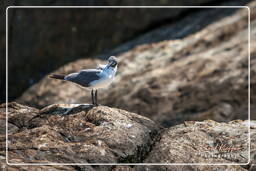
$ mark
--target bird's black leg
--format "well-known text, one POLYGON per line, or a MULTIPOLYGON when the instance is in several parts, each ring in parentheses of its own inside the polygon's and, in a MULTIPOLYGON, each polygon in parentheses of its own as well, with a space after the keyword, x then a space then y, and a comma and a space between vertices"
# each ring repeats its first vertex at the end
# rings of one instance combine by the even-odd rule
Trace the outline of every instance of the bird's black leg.
POLYGON ((94 100, 94 96, 93 89, 91 91, 92 104, 94 105, 95 104, 94 100))
POLYGON ((97 88, 95 91, 95 105, 97 105, 98 107, 97 98, 97 88))

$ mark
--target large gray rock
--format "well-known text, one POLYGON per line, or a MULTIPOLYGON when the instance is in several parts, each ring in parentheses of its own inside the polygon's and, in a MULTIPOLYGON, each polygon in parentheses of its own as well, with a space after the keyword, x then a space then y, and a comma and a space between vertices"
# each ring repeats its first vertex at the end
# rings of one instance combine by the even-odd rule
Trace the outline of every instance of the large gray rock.
MULTIPOLYGON (((221 10, 216 10, 204 11, 199 15, 191 16, 185 19, 176 25, 171 25, 154 31, 144 36, 147 38, 159 34, 170 33, 174 27, 184 27, 177 34, 187 33, 201 24, 204 19, 216 16, 219 20, 210 24, 210 23, 201 30, 182 38, 138 46, 127 52, 117 55, 120 62, 116 79, 114 83, 108 90, 99 91, 99 103, 106 105, 113 106, 133 112, 144 115, 165 126, 175 125, 187 120, 202 120, 211 119, 217 121, 230 121, 236 119, 248 119, 248 11, 245 7, 220 19, 219 14, 221 10), (187 21, 192 19, 188 26, 187 21)), ((82 103, 91 101, 89 93, 70 83, 44 78, 37 84, 32 87, 21 96, 17 101, 20 103, 38 107, 43 107, 53 103, 82 103)), ((76 71, 86 67, 93 68, 100 60, 82 59, 64 66, 54 72, 64 74, 76 71)), ((251 85, 256 84, 256 42, 251 40, 251 85)), ((251 10, 251 39, 256 39, 256 19, 255 11, 251 10)), ((251 112, 252 118, 256 118, 255 111, 256 107, 254 103, 251 104, 251 112)), ((252 8, 255 8, 256 0, 248 5, 252 8)), ((255 101, 255 96, 251 96, 251 100, 255 101)), ((137 41, 141 41, 144 37, 140 37, 137 41)), ((252 86, 252 92, 256 91, 252 86)))

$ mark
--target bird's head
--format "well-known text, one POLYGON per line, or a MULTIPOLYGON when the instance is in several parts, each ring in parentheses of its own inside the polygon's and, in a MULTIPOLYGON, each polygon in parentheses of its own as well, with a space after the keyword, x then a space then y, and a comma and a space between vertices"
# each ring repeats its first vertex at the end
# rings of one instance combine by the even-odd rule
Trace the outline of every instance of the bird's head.
POLYGON ((117 65, 117 58, 114 56, 110 56, 108 59, 108 67, 113 67, 114 69, 117 65))

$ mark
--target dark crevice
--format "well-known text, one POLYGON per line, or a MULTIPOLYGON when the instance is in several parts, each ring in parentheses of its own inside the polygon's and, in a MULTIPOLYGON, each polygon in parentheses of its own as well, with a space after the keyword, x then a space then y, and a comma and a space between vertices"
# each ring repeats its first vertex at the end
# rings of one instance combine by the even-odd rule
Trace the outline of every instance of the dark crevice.
POLYGON ((9 118, 8 123, 9 123, 19 128, 20 129, 24 126, 20 126, 16 125, 17 124, 13 121, 9 121, 11 120, 9 118))
POLYGON ((146 159, 153 149, 155 147, 156 143, 160 142, 162 134, 163 133, 165 129, 163 127, 161 130, 157 131, 158 132, 154 135, 150 135, 152 138, 153 136, 152 144, 150 146, 149 151, 146 152, 144 156, 142 156, 141 160, 137 163, 144 163, 142 162, 146 159))
POLYGON ((59 132, 58 132, 63 138, 65 142, 74 142, 74 139, 72 139, 64 134, 65 133, 59 132))
MULTIPOLYGON (((8 151, 13 151, 20 150, 18 151, 27 150, 34 150, 45 151, 49 151, 45 149, 41 149, 34 147, 30 147, 28 148, 8 148, 8 151)), ((2 149, 0 148, 0 150, 4 150, 2 149)), ((5 148, 4 149, 5 151, 5 148)))
POLYGON ((82 168, 78 165, 71 165, 71 167, 72 167, 77 171, 82 171, 82 168))
MULTIPOLYGON (((134 155, 131 155, 121 159, 116 162, 119 163, 144 163, 144 161, 149 155, 154 148, 156 144, 156 143, 160 142, 162 133, 166 129, 161 129, 152 133, 150 133, 151 141, 148 143, 138 147, 138 148, 134 155)), ((114 165, 111 169, 112 170, 116 168, 117 166, 118 165, 114 165)), ((135 165, 130 164, 129 167, 134 168, 135 165)))
POLYGON ((150 138, 151 140, 147 143, 137 147, 137 150, 133 155, 127 156, 125 158, 121 158, 116 162, 119 163, 143 163, 143 162, 148 156, 154 147, 156 143, 160 141, 161 137, 161 135, 164 129, 160 129, 159 131, 155 131, 150 133, 150 138))

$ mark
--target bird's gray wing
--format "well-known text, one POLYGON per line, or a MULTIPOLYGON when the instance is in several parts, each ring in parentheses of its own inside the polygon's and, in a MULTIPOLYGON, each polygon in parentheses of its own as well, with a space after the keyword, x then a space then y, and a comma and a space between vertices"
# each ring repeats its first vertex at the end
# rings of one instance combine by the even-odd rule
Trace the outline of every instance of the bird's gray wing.
POLYGON ((78 73, 74 73, 70 74, 65 77, 65 80, 73 82, 78 84, 84 87, 90 87, 90 83, 93 81, 98 80, 100 79, 99 72, 100 74, 100 70, 93 69, 89 69, 87 70, 83 70, 78 73))

